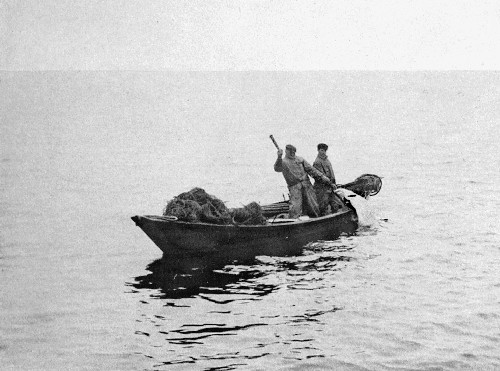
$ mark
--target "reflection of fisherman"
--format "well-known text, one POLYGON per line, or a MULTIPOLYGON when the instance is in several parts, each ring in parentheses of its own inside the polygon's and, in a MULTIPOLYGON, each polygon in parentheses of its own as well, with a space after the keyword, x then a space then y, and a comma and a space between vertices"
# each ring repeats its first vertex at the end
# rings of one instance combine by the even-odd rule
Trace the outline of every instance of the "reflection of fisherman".
POLYGON ((321 179, 325 182, 330 183, 329 179, 320 172, 314 168, 306 161, 301 157, 295 156, 296 148, 292 145, 286 145, 286 150, 285 157, 282 159, 283 150, 279 149, 277 153, 278 157, 274 165, 275 172, 282 172, 287 183, 290 194, 290 205, 289 218, 297 218, 303 214, 303 203, 305 213, 311 217, 315 217, 319 216, 319 209, 314 190, 307 174, 315 178, 321 179))
POLYGON ((328 149, 328 145, 321 143, 317 145, 318 155, 313 164, 314 168, 318 170, 329 179, 330 184, 326 184, 323 182, 316 181, 314 185, 314 190, 315 190, 321 216, 327 215, 331 212, 335 212, 344 205, 340 199, 333 191, 336 187, 335 175, 334 174, 331 162, 330 162, 326 153, 328 149))

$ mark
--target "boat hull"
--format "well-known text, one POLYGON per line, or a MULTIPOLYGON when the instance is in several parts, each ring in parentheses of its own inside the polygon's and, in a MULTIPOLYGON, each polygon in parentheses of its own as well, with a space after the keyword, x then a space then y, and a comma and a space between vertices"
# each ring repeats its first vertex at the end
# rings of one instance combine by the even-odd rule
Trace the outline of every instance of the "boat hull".
POLYGON ((357 228, 357 217, 354 210, 346 207, 338 212, 327 216, 300 221, 277 223, 270 223, 266 225, 217 225, 205 223, 192 223, 179 221, 166 217, 149 215, 132 217, 132 219, 150 238, 163 252, 164 256, 177 259, 192 256, 209 256, 213 258, 222 257, 234 260, 245 260, 252 259, 259 255, 282 256, 296 255, 301 253, 306 244, 320 240, 333 240, 343 233, 353 233, 357 228))

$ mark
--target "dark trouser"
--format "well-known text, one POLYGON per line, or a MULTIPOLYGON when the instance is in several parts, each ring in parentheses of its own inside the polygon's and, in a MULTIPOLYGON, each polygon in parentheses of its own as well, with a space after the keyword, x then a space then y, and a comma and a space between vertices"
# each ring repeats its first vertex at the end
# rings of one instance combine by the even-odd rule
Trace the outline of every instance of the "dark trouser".
POLYGON ((344 206, 344 205, 340 198, 333 191, 331 187, 318 183, 313 186, 315 191, 320 213, 320 217, 321 216, 327 215, 331 213, 334 213, 344 206))

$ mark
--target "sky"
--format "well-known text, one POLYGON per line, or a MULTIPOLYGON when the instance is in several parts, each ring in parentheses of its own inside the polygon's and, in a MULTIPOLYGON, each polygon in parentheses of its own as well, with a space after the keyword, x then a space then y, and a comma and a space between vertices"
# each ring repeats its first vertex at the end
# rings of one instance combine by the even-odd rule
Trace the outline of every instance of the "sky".
POLYGON ((0 70, 299 70, 500 70, 500 1, 428 0, 326 0, 322 1, 266 0, 160 0, 0 0, 0 70))

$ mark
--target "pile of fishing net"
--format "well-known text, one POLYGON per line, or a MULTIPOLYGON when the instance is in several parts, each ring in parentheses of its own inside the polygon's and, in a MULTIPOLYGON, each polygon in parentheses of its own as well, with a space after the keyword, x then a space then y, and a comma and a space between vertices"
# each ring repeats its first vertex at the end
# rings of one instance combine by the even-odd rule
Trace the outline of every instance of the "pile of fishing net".
POLYGON ((190 222, 202 222, 216 224, 234 224, 257 225, 266 223, 266 219, 262 214, 262 208, 255 201, 241 208, 227 208, 223 201, 214 196, 210 195, 203 189, 196 187, 187 192, 181 193, 168 202, 163 211, 163 216, 175 216, 178 220, 190 222))

